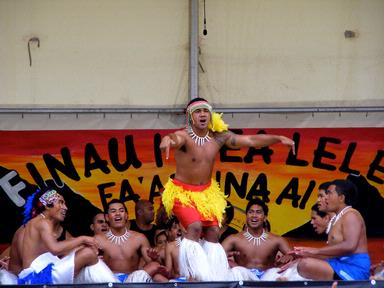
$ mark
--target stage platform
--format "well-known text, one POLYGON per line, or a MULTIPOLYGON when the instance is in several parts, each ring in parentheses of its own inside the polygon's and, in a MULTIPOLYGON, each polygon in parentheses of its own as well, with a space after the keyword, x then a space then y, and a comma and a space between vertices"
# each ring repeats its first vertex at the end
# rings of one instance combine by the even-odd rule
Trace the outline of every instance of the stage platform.
POLYGON ((166 283, 136 283, 122 284, 112 283, 90 284, 62 285, 10 285, 8 286, 4 285, 0 287, 39 287, 43 288, 47 287, 68 288, 73 288, 77 287, 86 288, 120 288, 126 287, 133 288, 156 287, 160 288, 181 287, 188 288, 186 287, 201 288, 222 288, 261 287, 279 287, 300 288, 305 287, 328 288, 342 287, 349 288, 384 288, 384 281, 379 281, 371 280, 369 281, 338 281, 336 286, 332 287, 333 281, 301 281, 279 282, 270 281, 272 282, 241 281, 239 282, 188 282, 166 283))

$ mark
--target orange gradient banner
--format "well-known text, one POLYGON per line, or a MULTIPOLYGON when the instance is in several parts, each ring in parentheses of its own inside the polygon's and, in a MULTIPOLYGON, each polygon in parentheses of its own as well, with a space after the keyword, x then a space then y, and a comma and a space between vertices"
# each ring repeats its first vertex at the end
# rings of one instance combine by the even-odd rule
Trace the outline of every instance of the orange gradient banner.
MULTIPOLYGON (((297 149, 295 157, 287 147, 277 144, 259 149, 254 148, 235 150, 223 148, 217 156, 214 175, 227 195, 229 200, 235 207, 234 227, 241 228, 244 222, 244 211, 247 201, 254 197, 260 197, 267 202, 270 210, 269 217, 273 233, 282 234, 309 221, 311 207, 316 201, 318 184, 338 178, 345 179, 350 173, 364 176, 370 184, 376 187, 383 197, 384 169, 384 128, 293 128, 289 129, 236 129, 234 133, 249 134, 263 133, 285 135, 295 140, 297 149)), ((169 160, 165 160, 159 149, 160 138, 174 130, 72 130, 70 131, 0 131, 1 146, 0 155, 1 166, 7 169, 17 171, 21 178, 33 184, 39 184, 48 179, 54 179, 58 185, 65 184, 100 208, 113 198, 125 200, 132 219, 134 202, 137 197, 153 200, 157 207, 161 201, 160 192, 163 186, 175 170, 175 164, 172 151, 169 160)))

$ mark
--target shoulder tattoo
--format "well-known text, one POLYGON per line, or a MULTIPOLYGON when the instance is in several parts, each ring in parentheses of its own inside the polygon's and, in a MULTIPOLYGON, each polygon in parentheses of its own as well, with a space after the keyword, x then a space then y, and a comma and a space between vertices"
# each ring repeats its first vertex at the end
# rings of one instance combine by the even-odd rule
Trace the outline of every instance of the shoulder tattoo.
POLYGON ((217 144, 221 147, 226 143, 228 139, 232 138, 231 141, 231 146, 232 144, 233 146, 232 142, 236 142, 234 138, 232 135, 233 133, 229 131, 221 133, 216 133, 214 134, 214 138, 217 144))

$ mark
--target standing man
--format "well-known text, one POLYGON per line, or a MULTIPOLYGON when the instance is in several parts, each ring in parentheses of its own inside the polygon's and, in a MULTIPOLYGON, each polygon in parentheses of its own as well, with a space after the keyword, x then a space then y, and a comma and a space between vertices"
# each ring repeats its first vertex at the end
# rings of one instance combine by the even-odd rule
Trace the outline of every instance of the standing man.
POLYGON ((152 248, 155 246, 154 240, 156 229, 157 231, 157 225, 153 224, 155 213, 153 203, 147 200, 140 199, 135 205, 135 220, 130 220, 129 229, 143 234, 146 236, 152 248))
POLYGON ((226 200, 216 181, 211 177, 216 156, 222 146, 226 145, 231 148, 253 147, 258 148, 278 143, 294 148, 294 141, 284 136, 270 135, 237 135, 227 130, 229 126, 224 123, 219 114, 213 112, 211 105, 205 99, 197 98, 190 101, 186 109, 187 124, 185 129, 179 130, 164 137, 160 144, 160 149, 165 152, 167 160, 169 156, 169 151, 173 147, 176 164, 176 171, 174 179, 168 181, 162 196, 162 201, 169 216, 172 212, 180 221, 182 226, 186 228, 187 232, 180 246, 180 272, 184 276, 204 281, 216 280, 225 280, 228 274, 225 270, 228 265, 224 251, 218 242, 219 224, 221 222, 226 205, 226 200), (199 242, 204 226, 205 240, 216 245, 208 245, 210 254, 208 259, 199 242), (212 268, 218 271, 211 272, 212 268), (210 263, 203 266, 202 263, 210 263))
POLYGON ((302 247, 295 247, 293 252, 296 256, 303 257, 299 262, 298 266, 298 270, 301 276, 316 280, 369 280, 370 260, 367 249, 367 243, 366 230, 364 220, 358 211, 351 206, 356 198, 357 192, 355 185, 348 180, 334 180, 329 186, 326 192, 326 211, 337 213, 330 221, 330 226, 328 237, 328 246, 320 248, 302 247))

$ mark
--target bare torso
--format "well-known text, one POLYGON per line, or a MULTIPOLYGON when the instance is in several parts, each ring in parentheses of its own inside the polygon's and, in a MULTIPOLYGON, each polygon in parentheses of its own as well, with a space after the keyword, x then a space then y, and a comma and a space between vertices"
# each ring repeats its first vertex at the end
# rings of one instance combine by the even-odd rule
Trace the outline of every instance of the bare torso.
POLYGON ((360 233, 357 245, 355 251, 352 253, 367 253, 367 245, 366 228, 363 219, 361 215, 356 209, 350 208, 344 214, 332 227, 328 236, 328 245, 334 245, 340 243, 346 240, 343 231, 343 226, 344 218, 348 213, 350 217, 354 217, 355 219, 354 224, 355 222, 356 227, 359 227, 361 232, 360 233))
POLYGON ((10 253, 9 270, 10 271, 15 274, 19 274, 22 269, 22 262, 21 253, 23 245, 24 233, 25 230, 23 225, 16 230, 16 231, 13 237, 11 247, 10 253))
POLYGON ((104 253, 103 255, 103 259, 112 271, 116 273, 130 273, 138 269, 142 250, 143 246, 143 239, 145 236, 139 233, 133 231, 129 231, 130 235, 129 239, 119 245, 111 242, 107 239, 105 235, 96 235, 95 238, 99 244, 104 253))
POLYGON ((167 243, 166 250, 166 266, 169 271, 171 271, 172 275, 176 278, 180 276, 179 267, 179 259, 178 261, 179 255, 179 245, 178 245, 176 240, 171 242, 167 243))
POLYGON ((241 254, 235 257, 236 263, 241 266, 249 268, 256 268, 261 270, 265 270, 270 268, 274 266, 275 257, 279 251, 283 252, 284 255, 289 250, 289 246, 287 242, 282 238, 273 234, 268 233, 268 237, 265 241, 261 241, 259 245, 255 245, 244 237, 243 232, 233 235, 231 235, 224 240, 223 245, 226 251, 228 252, 228 248, 231 247, 233 251, 237 251, 241 254), (282 250, 287 250, 285 251, 281 251, 282 250))
POLYGON ((179 149, 175 150, 176 170, 175 178, 185 183, 195 185, 202 185, 207 183, 211 180, 213 168, 216 156, 219 150, 224 144, 225 140, 228 136, 224 133, 217 133, 213 134, 210 132, 212 139, 208 142, 201 146, 196 145, 192 139, 185 130, 181 130, 176 133, 186 140, 185 144, 179 149))
POLYGON ((56 239, 56 235, 53 229, 52 223, 48 221, 39 215, 38 215, 27 223, 25 227, 24 232, 23 243, 21 251, 22 257, 22 265, 24 269, 30 266, 34 259, 43 254, 49 251, 49 250, 44 241, 42 241, 41 232, 42 231, 52 238, 56 239))

